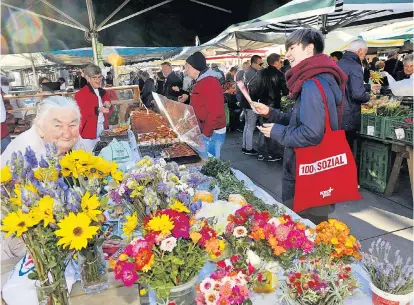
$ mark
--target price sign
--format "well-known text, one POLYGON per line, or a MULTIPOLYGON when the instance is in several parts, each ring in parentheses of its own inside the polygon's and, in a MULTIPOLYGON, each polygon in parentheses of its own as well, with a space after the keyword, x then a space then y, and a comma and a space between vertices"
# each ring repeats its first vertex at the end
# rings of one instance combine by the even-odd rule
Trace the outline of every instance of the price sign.
POLYGON ((396 129, 395 130, 396 138, 399 140, 403 140, 405 138, 405 134, 404 129, 400 128, 396 129))
POLYGON ((367 126, 367 135, 371 136, 375 136, 375 130, 374 126, 367 126))

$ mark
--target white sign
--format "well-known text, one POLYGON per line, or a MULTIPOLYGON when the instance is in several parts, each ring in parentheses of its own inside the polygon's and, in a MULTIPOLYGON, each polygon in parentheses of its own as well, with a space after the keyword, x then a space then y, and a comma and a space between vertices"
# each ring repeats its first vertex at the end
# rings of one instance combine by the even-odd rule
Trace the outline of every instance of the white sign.
POLYGON ((400 128, 399 129, 395 129, 396 138, 399 140, 403 140, 405 138, 405 134, 404 129, 400 128))
POLYGON ((371 136, 375 136, 375 130, 374 126, 367 126, 367 135, 371 136))
POLYGON ((332 169, 338 167, 343 166, 347 164, 347 157, 345 153, 337 155, 324 159, 320 160, 310 164, 301 164, 299 167, 299 176, 316 174, 316 173, 332 169))

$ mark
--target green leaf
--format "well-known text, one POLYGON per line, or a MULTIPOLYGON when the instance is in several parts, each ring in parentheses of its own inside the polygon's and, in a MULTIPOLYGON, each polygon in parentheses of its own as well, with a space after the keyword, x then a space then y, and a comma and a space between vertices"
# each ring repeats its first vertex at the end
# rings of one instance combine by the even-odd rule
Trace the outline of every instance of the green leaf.
POLYGON ((28 278, 31 280, 36 280, 40 279, 38 277, 38 275, 36 271, 33 271, 28 274, 28 278))

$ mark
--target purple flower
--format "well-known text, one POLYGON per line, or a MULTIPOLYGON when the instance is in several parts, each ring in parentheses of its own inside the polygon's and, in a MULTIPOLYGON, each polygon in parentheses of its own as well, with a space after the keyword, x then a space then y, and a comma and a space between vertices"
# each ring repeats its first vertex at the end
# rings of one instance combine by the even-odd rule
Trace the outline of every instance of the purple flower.
POLYGON ((188 184, 192 187, 196 187, 205 179, 203 179, 197 174, 192 174, 188 179, 188 184))
POLYGON ((146 215, 150 215, 151 211, 149 207, 147 206, 145 209, 145 211, 146 215))
POLYGON ((38 161, 34 152, 30 147, 26 147, 25 156, 24 154, 25 161, 26 161, 28 165, 27 167, 32 168, 36 168, 38 165, 38 161))
POLYGON ((49 166, 48 162, 42 157, 44 156, 42 156, 40 161, 39 163, 39 167, 44 168, 48 168, 49 166))
POLYGON ((110 198, 114 203, 119 204, 121 203, 121 197, 118 193, 117 191, 113 191, 111 192, 110 193, 110 198))
POLYGON ((191 204, 190 205, 190 209, 191 213, 195 214, 197 211, 201 209, 202 205, 202 201, 200 200, 198 200, 198 201, 191 204))
POLYGON ((78 193, 77 193, 72 189, 68 189, 65 193, 66 200, 65 200, 70 211, 76 213, 79 211, 81 199, 78 193))
POLYGON ((167 195, 168 195, 169 191, 169 188, 167 186, 164 182, 159 182, 157 188, 157 192, 160 193, 167 195))
POLYGON ((68 188, 68 187, 66 183, 63 178, 59 178, 57 182, 58 183, 58 187, 64 190, 65 192, 68 188))
POLYGON ((186 205, 188 205, 190 201, 190 197, 188 193, 180 191, 177 196, 177 200, 178 200, 185 204, 186 205))

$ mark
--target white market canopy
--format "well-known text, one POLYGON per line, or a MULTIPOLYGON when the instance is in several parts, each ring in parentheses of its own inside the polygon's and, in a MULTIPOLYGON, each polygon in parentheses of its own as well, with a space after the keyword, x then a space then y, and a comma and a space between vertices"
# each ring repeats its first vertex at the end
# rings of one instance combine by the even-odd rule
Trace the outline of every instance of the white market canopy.
POLYGON ((0 69, 4 71, 8 71, 24 69, 32 69, 33 67, 37 67, 52 66, 57 65, 53 62, 48 60, 40 53, 24 53, 22 54, 18 54, 0 55, 0 69))

